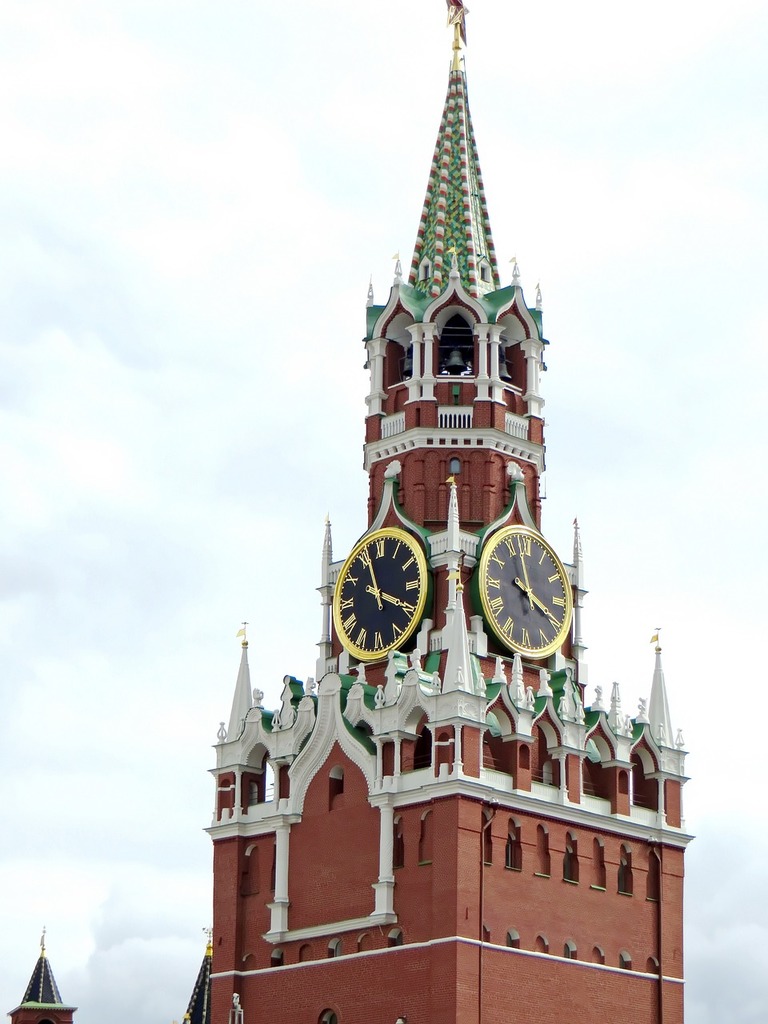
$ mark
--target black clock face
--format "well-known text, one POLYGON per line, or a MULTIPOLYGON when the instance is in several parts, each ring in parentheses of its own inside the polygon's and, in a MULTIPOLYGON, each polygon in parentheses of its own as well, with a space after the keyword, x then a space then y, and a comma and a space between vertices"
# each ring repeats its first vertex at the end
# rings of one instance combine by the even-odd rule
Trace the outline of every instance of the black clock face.
POLYGON ((397 528, 377 530, 366 536, 355 547, 344 564, 337 581, 333 601, 333 614, 336 631, 343 644, 354 656, 363 661, 377 660, 405 643, 417 627, 423 614, 427 596, 427 565, 422 549, 408 533, 397 528))
POLYGON ((572 611, 572 591, 562 563, 547 543, 533 530, 519 525, 502 529, 492 537, 483 550, 478 568, 480 597, 485 618, 500 642, 511 650, 538 658, 546 657, 561 646, 569 631, 572 611))

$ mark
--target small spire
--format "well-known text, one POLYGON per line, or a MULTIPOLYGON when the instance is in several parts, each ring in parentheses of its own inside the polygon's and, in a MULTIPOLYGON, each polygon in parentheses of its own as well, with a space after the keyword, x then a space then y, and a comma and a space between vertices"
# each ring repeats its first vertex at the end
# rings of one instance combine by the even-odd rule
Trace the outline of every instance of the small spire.
POLYGON ((461 67, 461 48, 462 42, 466 46, 467 39, 465 19, 468 11, 464 6, 463 0, 446 0, 448 11, 448 26, 454 27, 452 71, 458 71, 461 67))
POLYGON ((622 732, 623 722, 621 712, 621 700, 619 683, 615 681, 612 685, 610 708, 608 719, 608 723, 615 734, 618 735, 622 732))
POLYGON ((512 287, 521 287, 521 277, 519 265, 516 256, 513 256, 510 262, 513 264, 512 277, 512 287))
POLYGON ((460 536, 460 523, 456 482, 454 477, 452 476, 446 481, 450 487, 447 523, 447 550, 451 552, 461 553, 460 536))
POLYGON ((542 293, 540 283, 537 283, 536 288, 535 307, 537 311, 541 311, 543 307, 542 300, 542 293))
MULTIPOLYGON (((251 688, 248 658, 248 641, 244 639, 242 645, 242 652, 240 665, 236 683, 227 735, 230 740, 238 738, 243 729, 246 716, 252 706, 251 699, 251 688)), ((238 632, 238 636, 244 633, 244 629, 238 632)))
POLYGON ((326 514, 325 521, 321 560, 321 585, 326 586, 330 584, 331 568, 333 560, 332 535, 332 527, 328 514, 326 514))
POLYGON ((395 270, 394 285, 398 285, 402 284, 402 266, 401 262, 400 253, 398 252, 392 257, 395 261, 395 270))
POLYGON ((471 693, 475 692, 474 677, 463 604, 463 585, 459 579, 456 583, 456 601, 448 637, 448 651, 443 681, 443 692, 462 690, 471 693))
POLYGON ((372 275, 371 275, 368 288, 366 304, 366 308, 372 307, 374 303, 374 292, 372 282, 372 275))
POLYGON ((652 735, 660 745, 672 746, 674 733, 672 729, 665 682, 661 658, 661 648, 659 644, 659 636, 660 630, 656 630, 651 642, 655 643, 655 664, 648 710, 648 717, 652 735))
POLYGON ((47 930, 45 926, 43 926, 42 932, 40 940, 40 956, 45 958, 46 952, 46 932, 47 930))
POLYGON ((511 685, 513 701, 517 707, 523 706, 525 701, 524 676, 523 671, 522 660, 519 652, 514 652, 511 685))
POLYGON ((205 935, 206 933, 207 941, 205 955, 210 959, 213 955, 213 944, 212 940, 213 936, 213 928, 209 926, 202 929, 205 935))
POLYGON ((582 544, 578 519, 574 517, 573 524, 573 530, 574 534, 573 543, 573 558, 575 566, 580 566, 583 561, 583 555, 582 544))
POLYGON ((236 633, 236 638, 242 637, 242 647, 246 648, 248 647, 247 634, 247 630, 248 622, 244 621, 243 620, 241 629, 236 633))

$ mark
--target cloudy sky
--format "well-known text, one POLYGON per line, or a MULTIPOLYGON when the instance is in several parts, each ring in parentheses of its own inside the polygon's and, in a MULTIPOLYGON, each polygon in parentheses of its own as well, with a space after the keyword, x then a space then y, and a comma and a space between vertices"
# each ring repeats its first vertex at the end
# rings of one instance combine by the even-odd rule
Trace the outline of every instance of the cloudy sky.
MULTIPOLYGON (((397 249, 410 260, 447 78, 450 47, 442 0, 213 3, 206 0, 5 0, 0 9, 0 744, 2 787, 0 847, 0 1008, 19 1003, 47 924, 49 952, 64 998, 79 1003, 78 1024, 153 1024, 182 1017, 203 950, 210 909, 211 744, 228 712, 239 659, 239 621, 251 622, 251 674, 274 706, 283 674, 313 675, 320 619, 316 592, 324 516, 330 512, 338 558, 364 529, 366 488, 362 467, 364 301, 370 273, 378 302, 387 296, 397 249)), ((516 254, 529 300, 541 280, 548 339, 546 533, 567 557, 574 514, 581 521, 590 594, 585 619, 591 686, 619 680, 627 709, 648 693, 652 671, 651 632, 660 625, 674 727, 682 727, 688 748, 687 827, 698 836, 687 859, 687 1024, 763 1024, 768 997, 763 740, 751 731, 764 689, 768 326, 767 12, 760 0, 650 0, 646 3, 474 0, 467 60, 471 102, 502 277, 516 254)))

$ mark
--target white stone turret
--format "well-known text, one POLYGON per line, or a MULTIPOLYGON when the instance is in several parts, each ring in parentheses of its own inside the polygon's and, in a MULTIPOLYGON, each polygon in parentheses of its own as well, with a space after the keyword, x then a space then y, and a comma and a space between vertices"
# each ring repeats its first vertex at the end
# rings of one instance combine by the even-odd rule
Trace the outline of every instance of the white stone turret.
POLYGON ((227 735, 229 741, 237 739, 243 731, 245 720, 252 705, 251 687, 248 656, 248 641, 243 638, 241 659, 234 694, 227 735))
POLYGON ((453 620, 447 633, 448 651, 442 687, 443 693, 459 690, 475 694, 474 676, 463 604, 463 586, 459 581, 456 585, 456 596, 453 620))
POLYGON ((587 592, 584 583, 584 569, 582 543, 578 519, 574 517, 573 526, 573 562, 574 574, 573 578, 574 590, 573 629, 573 653, 577 666, 577 680, 581 685, 586 686, 588 679, 588 670, 585 658, 586 646, 583 641, 582 626, 582 615, 584 598, 587 592))
POLYGON ((653 737, 660 747, 674 747, 675 736, 672 728, 665 682, 661 658, 661 648, 657 641, 655 652, 655 664, 648 710, 648 719, 653 737))
POLYGON ((321 560, 321 584, 318 590, 321 597, 321 636, 318 645, 319 651, 316 666, 316 679, 322 679, 328 669, 328 662, 332 655, 331 634, 331 627, 333 584, 331 571, 333 559, 331 524, 330 519, 326 517, 321 560))

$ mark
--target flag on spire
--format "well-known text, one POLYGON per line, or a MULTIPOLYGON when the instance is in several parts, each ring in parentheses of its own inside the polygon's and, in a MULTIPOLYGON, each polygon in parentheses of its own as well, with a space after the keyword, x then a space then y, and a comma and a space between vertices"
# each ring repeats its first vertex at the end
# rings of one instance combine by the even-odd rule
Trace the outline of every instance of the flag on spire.
POLYGON ((459 24, 459 29, 463 43, 467 44, 465 17, 469 10, 464 7, 464 0, 446 0, 448 12, 448 26, 459 24))

